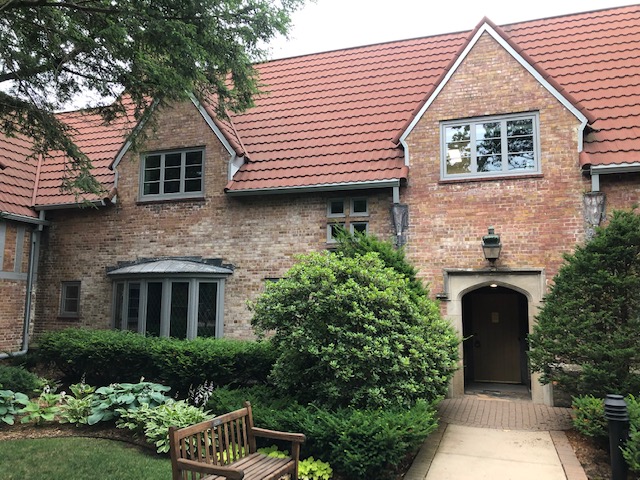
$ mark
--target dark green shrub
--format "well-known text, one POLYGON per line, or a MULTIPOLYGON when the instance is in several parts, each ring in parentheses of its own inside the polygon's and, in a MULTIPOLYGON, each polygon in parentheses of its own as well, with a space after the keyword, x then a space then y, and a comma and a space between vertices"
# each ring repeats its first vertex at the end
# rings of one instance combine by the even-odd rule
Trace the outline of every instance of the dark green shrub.
POLYGON ((128 332, 104 330, 69 329, 61 331, 45 333, 39 340, 38 354, 42 362, 52 363, 64 373, 67 382, 74 383, 83 380, 92 385, 105 385, 113 383, 136 383, 143 377, 149 381, 170 385, 174 391, 186 396, 190 386, 197 386, 208 380, 218 386, 266 382, 269 373, 275 360, 275 353, 270 342, 258 342, 208 338, 196 339, 191 341, 165 338, 148 337, 128 332))
POLYGON ((351 406, 362 408, 410 406, 420 399, 432 401, 445 394, 457 363, 459 338, 450 324, 441 317, 437 304, 426 297, 411 295, 407 279, 392 268, 387 268, 376 253, 346 257, 335 253, 323 252, 302 256, 281 281, 266 285, 266 290, 252 306, 254 313, 252 323, 258 332, 275 330, 272 341, 279 355, 270 378, 282 392, 294 392, 301 403, 317 402, 332 408, 351 406))
POLYGON ((256 425, 264 428, 304 433, 307 438, 302 450, 303 457, 312 456, 327 462, 343 477, 352 480, 378 480, 394 478, 394 472, 407 458, 416 452, 427 436, 437 428, 436 411, 433 406, 421 400, 410 408, 373 409, 367 410, 349 408, 330 410, 312 405, 304 406, 292 400, 274 397, 273 392, 264 387, 235 390, 219 389, 213 393, 207 408, 219 414, 240 408, 245 400, 251 400, 256 425))
POLYGON ((369 252, 376 252, 386 267, 392 268, 405 277, 408 281, 409 287, 413 295, 420 296, 428 295, 428 290, 423 283, 417 276, 417 269, 406 260, 405 253, 403 248, 397 248, 390 242, 381 240, 374 236, 356 232, 357 233, 351 234, 344 229, 337 237, 338 244, 337 251, 341 254, 348 257, 354 257, 358 255, 363 255, 369 252))
POLYGON ((633 211, 628 212, 616 211, 606 227, 598 229, 595 237, 583 246, 578 246, 573 254, 565 256, 565 262, 554 279, 554 283, 537 318, 537 324, 529 338, 531 366, 534 371, 541 372, 543 383, 553 382, 558 388, 572 396, 587 394, 603 397, 609 393, 629 394, 640 391, 640 351, 637 334, 640 328, 640 216, 633 211))
POLYGON ((46 384, 41 378, 21 367, 16 366, 2 365, 0 363, 0 388, 6 390, 10 390, 23 393, 28 396, 32 396, 37 392, 46 384))
POLYGON ((624 457, 628 465, 630 470, 640 473, 640 401, 635 397, 630 395, 625 398, 628 408, 630 420, 630 435, 622 451, 624 457))
POLYGON ((602 398, 597 398, 590 395, 574 397, 572 404, 573 412, 573 424, 577 431, 583 435, 602 440, 607 438, 608 432, 608 428, 607 421, 604 416, 604 402, 602 398))

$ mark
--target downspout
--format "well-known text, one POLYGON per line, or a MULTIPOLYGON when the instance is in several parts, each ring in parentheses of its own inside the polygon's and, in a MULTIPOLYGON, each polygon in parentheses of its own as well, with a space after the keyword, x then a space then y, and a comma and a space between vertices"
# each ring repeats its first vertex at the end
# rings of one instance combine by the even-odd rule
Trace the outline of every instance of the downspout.
MULTIPOLYGON (((41 223, 32 230, 31 241, 31 246, 29 256, 25 302, 25 308, 23 320, 23 330, 22 349, 16 352, 6 353, 0 353, 0 360, 3 359, 25 355, 28 351, 29 347, 29 330, 31 314, 33 287, 35 272, 35 262, 38 257, 37 253, 39 249, 41 232, 44 227, 41 223)), ((45 221, 45 212, 40 210, 40 220, 45 221)))

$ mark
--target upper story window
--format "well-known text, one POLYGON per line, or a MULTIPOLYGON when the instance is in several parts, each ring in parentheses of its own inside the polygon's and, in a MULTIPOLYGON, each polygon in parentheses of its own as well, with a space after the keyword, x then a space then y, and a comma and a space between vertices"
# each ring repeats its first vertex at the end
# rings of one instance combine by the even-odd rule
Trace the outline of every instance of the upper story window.
POLYGON ((189 198, 202 196, 203 190, 203 171, 204 149, 191 149, 187 150, 143 154, 141 162, 141 199, 189 198))
POLYGON ((441 123, 442 179, 449 179, 487 177, 540 173, 539 149, 538 114, 525 114, 508 116, 490 117, 460 121, 450 121, 441 123))

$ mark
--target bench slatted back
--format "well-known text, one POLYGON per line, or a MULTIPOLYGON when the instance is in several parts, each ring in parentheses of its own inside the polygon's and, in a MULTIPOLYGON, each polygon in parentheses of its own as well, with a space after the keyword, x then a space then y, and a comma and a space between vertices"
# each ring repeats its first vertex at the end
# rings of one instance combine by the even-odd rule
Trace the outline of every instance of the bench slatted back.
MULTIPOLYGON (((253 424, 252 414, 250 405, 246 403, 246 407, 188 427, 172 432, 177 448, 175 453, 178 458, 184 458, 199 462, 217 465, 228 465, 246 456, 255 451, 255 439, 251 431, 253 424)), ((207 475, 193 472, 189 475, 186 471, 182 473, 181 480, 199 480, 207 475)))

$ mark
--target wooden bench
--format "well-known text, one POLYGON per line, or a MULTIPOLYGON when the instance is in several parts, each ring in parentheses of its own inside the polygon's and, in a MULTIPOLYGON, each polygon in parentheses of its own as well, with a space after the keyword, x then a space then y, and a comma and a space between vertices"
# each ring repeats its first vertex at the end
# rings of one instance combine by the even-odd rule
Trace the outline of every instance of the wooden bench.
POLYGON ((243 408, 185 428, 169 427, 169 433, 173 480, 220 480, 224 479, 241 480, 277 480, 287 474, 291 475, 291 480, 298 480, 298 464, 301 444, 306 440, 304 434, 281 432, 254 427, 251 406, 248 401, 243 408), (256 437, 260 437, 291 442, 291 457, 275 458, 256 452, 256 437))

